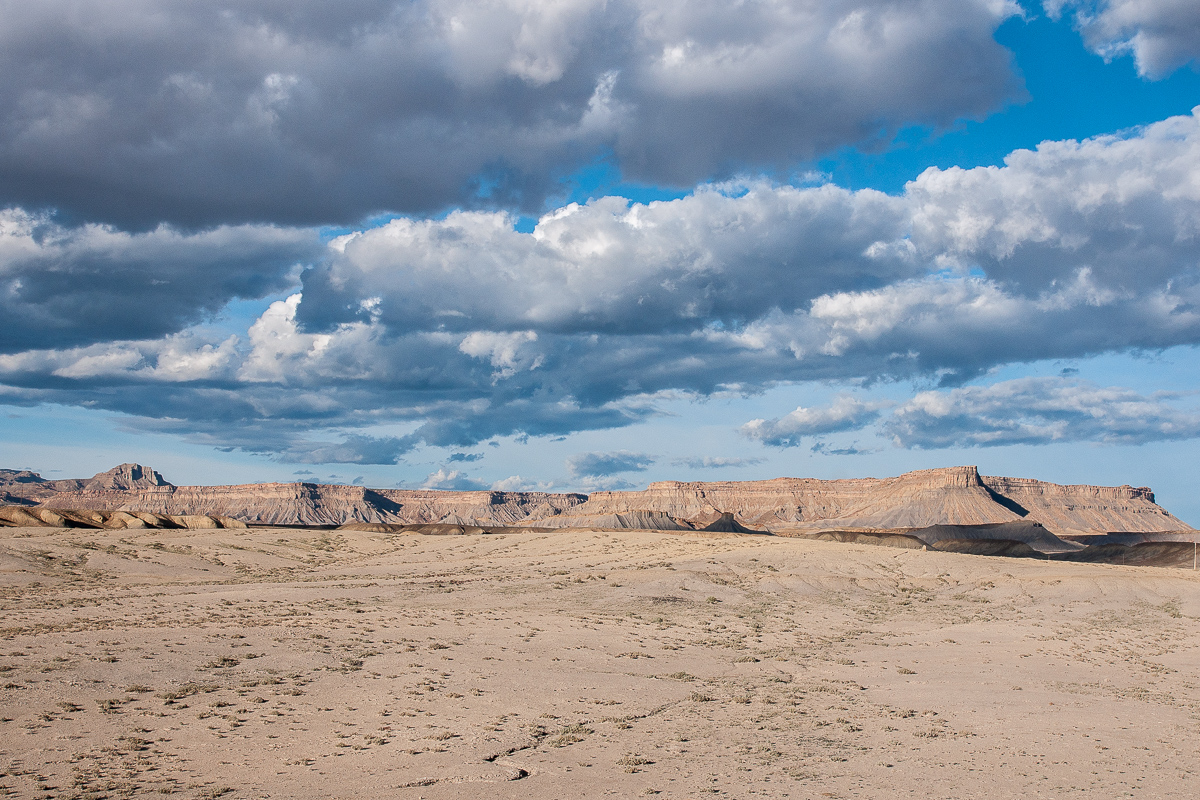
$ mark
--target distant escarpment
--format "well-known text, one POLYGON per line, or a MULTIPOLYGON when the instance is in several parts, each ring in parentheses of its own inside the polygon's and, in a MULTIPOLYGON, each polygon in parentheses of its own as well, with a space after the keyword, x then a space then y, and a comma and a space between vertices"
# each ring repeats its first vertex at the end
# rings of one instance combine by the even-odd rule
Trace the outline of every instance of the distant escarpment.
POLYGON ((44 481, 34 473, 0 470, 0 502, 23 505, 45 505, 57 508, 136 511, 167 515, 202 515, 234 518, 251 524, 333 526, 351 522, 398 524, 426 523, 507 525, 531 519, 552 516, 586 501, 586 495, 520 492, 375 489, 353 486, 300 483, 270 483, 221 486, 174 486, 153 470, 136 464, 123 464, 90 480, 44 481))
POLYGON ((1191 531, 1190 527, 1156 504, 1150 488, 1059 485, 1030 479, 982 476, 971 466, 916 471, 890 478, 828 480, 793 478, 732 482, 657 482, 638 492, 596 492, 590 495, 531 492, 410 490, 302 483, 276 483, 223 486, 174 486, 151 468, 125 464, 89 479, 46 481, 34 473, 0 470, 0 504, 237 519, 250 524, 337 526, 342 524, 579 527, 772 532, 797 535, 825 530, 904 530, 940 525, 984 525, 1021 521, 1038 524, 1051 534, 1084 535, 1117 532, 1191 531))
MULTIPOLYGON (((911 472, 893 478, 828 480, 787 478, 740 482, 655 482, 642 492, 597 492, 568 513, 573 516, 597 516, 632 509, 663 513, 696 527, 704 527, 731 512, 740 524, 755 529, 799 533, 840 528, 891 530, 945 524, 974 525, 1022 520, 1035 521, 1053 533, 1186 530, 1191 528, 1156 504, 1150 488, 1059 485, 1028 479, 981 476, 973 465, 911 472)), ((570 525, 566 516, 539 524, 570 525)))

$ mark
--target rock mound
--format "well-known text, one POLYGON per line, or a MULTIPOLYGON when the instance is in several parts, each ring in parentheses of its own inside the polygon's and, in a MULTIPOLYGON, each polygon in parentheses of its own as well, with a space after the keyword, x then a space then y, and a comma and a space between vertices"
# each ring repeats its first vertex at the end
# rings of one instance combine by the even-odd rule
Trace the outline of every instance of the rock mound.
POLYGON ((238 520, 221 516, 193 515, 162 515, 143 512, 131 512, 87 509, 71 509, 19 506, 0 506, 0 526, 13 527, 39 527, 117 529, 150 528, 181 529, 246 529, 246 524, 238 520))
POLYGON ((677 520, 669 514, 658 511, 632 510, 623 512, 590 515, 582 514, 557 515, 548 519, 531 520, 527 525, 555 528, 598 528, 622 530, 657 530, 684 531, 695 530, 692 526, 677 520))
POLYGON ((734 514, 725 512, 716 520, 701 528, 702 531, 717 532, 731 532, 749 534, 762 534, 764 531, 748 528, 738 522, 734 514))
POLYGON ((1120 544, 1091 545, 1077 552, 1054 555, 1055 559, 1076 562, 1117 564, 1132 566, 1149 566, 1183 568, 1190 569, 1196 564, 1196 545, 1192 542, 1184 542, 1149 541, 1128 546, 1120 544))
MULTIPOLYGON (((909 531, 911 535, 919 538, 930 545, 942 549, 939 545, 942 541, 951 540, 963 541, 974 540, 1011 541, 1020 542, 1042 553, 1075 551, 1079 549, 1080 545, 1066 541, 1046 530, 1040 523, 1026 520, 1009 522, 975 525, 935 525, 909 531)), ((967 552, 967 550, 959 549, 954 552, 967 552)))
POLYGON ((931 549, 946 552, 988 556, 1029 558, 1047 558, 1046 554, 1035 549, 1025 542, 1003 539, 970 538, 962 539, 944 538, 931 545, 931 549))
POLYGON ((803 537, 824 541, 892 547, 904 549, 924 550, 929 548, 925 542, 913 536, 901 533, 855 531, 825 531, 817 534, 813 534, 803 537))
POLYGON ((1085 545, 1118 544, 1130 546, 1147 542, 1193 542, 1200 541, 1200 531, 1189 530, 1187 531, 1111 532, 1099 534, 1074 535, 1063 537, 1071 541, 1085 545))

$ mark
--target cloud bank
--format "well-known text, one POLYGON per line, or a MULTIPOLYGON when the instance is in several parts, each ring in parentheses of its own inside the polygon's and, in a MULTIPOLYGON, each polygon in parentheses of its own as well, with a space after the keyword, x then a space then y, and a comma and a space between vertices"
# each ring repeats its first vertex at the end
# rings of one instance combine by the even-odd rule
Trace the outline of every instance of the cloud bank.
MULTIPOLYGON (((399 219, 338 237, 314 254, 313 230, 249 225, 193 234, 164 229, 129 235, 91 226, 46 228, 52 236, 30 232, 40 218, 13 208, 0 257, 0 301, 7 310, 0 366, 0 400, 9 403, 64 402, 128 414, 126 424, 300 462, 391 463, 420 444, 463 449, 498 436, 549 436, 628 425, 658 414, 662 398, 754 392, 781 382, 933 380, 952 390, 1003 364, 1200 344, 1200 119, 1193 113, 1122 135, 1046 144, 1010 154, 1002 167, 924 171, 898 196, 826 186, 801 187, 753 181, 706 185, 679 200, 641 204, 610 197, 543 214, 532 233, 517 232, 511 215, 461 210, 436 220, 399 219), (292 294, 275 302, 243 331, 216 334, 194 323, 234 297, 259 296, 290 281, 292 294), (137 291, 108 294, 99 324, 84 304, 92 286, 103 286, 120 247, 142 264, 137 291), (223 237, 263 269, 210 257, 206 237, 223 237), (170 308, 159 309, 158 280, 196 289, 170 308), (26 330, 58 303, 58 328, 38 339, 26 330)), ((756 424, 750 435, 773 445, 870 422, 879 410, 847 402, 843 409, 806 409, 756 424)), ((942 446, 916 410, 890 416, 902 446, 942 446)), ((1121 440, 1119 426, 1086 428, 1094 439, 1121 440)), ((967 405, 979 419, 999 419, 976 399, 967 405)), ((1037 403, 1027 391, 1011 401, 1037 403)))
MULTIPOLYGON (((891 439, 897 447, 920 449, 1052 444, 1062 442, 1097 442, 1135 445, 1200 437, 1200 410, 1190 396, 1168 393, 1146 396, 1124 387, 1102 387, 1085 380, 1055 377, 1014 379, 988 385, 924 391, 884 415, 853 397, 843 396, 824 408, 801 408, 778 420, 754 420, 741 427, 744 435, 775 447, 798 446, 821 434, 869 430, 891 439)), ((857 454, 857 448, 833 449, 818 441, 813 451, 837 454, 857 454)))

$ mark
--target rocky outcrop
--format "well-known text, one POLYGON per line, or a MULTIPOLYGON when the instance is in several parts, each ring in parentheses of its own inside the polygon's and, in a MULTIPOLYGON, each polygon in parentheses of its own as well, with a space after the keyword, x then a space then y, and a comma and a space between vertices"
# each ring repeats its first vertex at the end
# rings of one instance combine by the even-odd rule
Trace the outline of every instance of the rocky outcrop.
POLYGON ((680 522, 668 513, 659 511, 626 510, 628 511, 599 514, 561 514, 545 519, 532 518, 524 523, 525 526, 534 526, 556 528, 570 527, 575 528, 596 528, 622 530, 630 529, 645 530, 694 530, 693 526, 680 522))
POLYGON ((133 463, 125 463, 105 472, 96 475, 81 488, 86 491, 127 491, 150 490, 160 487, 172 486, 154 469, 133 463))
POLYGON ((173 486, 151 468, 127 463, 89 480, 45 481, 32 472, 0 471, 0 488, 23 504, 105 511, 232 518, 256 524, 337 526, 349 523, 499 527, 505 526, 631 528, 674 530, 701 529, 802 534, 825 530, 852 529, 861 531, 927 528, 933 525, 982 525, 1019 522, 1038 523, 1051 534, 1074 535, 1115 531, 1191 530, 1157 504, 1149 488, 1065 486, 1027 479, 981 476, 973 466, 915 471, 895 477, 830 480, 790 478, 736 482, 655 482, 641 492, 597 492, 590 495, 527 492, 407 490, 303 483, 276 483, 222 486, 173 486))

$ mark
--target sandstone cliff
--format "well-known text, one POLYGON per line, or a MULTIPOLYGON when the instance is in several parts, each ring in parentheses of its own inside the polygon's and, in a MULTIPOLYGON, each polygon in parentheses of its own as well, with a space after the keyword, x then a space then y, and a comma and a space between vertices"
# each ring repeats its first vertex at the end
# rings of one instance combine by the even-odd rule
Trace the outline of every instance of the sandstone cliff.
POLYGON ((333 525, 356 523, 479 526, 702 528, 713 526, 797 533, 834 529, 905 529, 943 524, 974 525, 1022 521, 1040 523, 1049 533, 1070 535, 1116 531, 1144 532, 1192 529, 1156 504, 1149 488, 1065 486, 1028 479, 980 476, 974 466, 915 471, 895 477, 834 480, 784 478, 736 482, 655 482, 642 492, 597 492, 590 495, 523 492, 407 490, 301 483, 278 483, 204 487, 171 485, 152 469, 127 463, 89 480, 45 481, 32 473, 0 471, 0 490, 13 502, 62 508, 224 517, 260 524, 333 525))
MULTIPOLYGON (((981 477, 974 466, 915 471, 894 478, 830 480, 782 478, 763 481, 694 483, 656 482, 643 492, 597 492, 567 513, 586 518, 635 510, 664 513, 695 527, 704 527, 728 512, 748 528, 803 532, 834 527, 870 529, 922 528, 939 524, 976 525, 1024 520, 1038 522, 1053 533, 1184 530, 1191 528, 1154 503, 1153 493, 1147 488, 1119 487, 1064 486, 1026 479, 981 477)), ((556 521, 556 525, 571 524, 566 518, 556 521)))
POLYGON ((222 516, 253 523, 281 525, 339 525, 349 522, 397 524, 429 523, 506 525, 532 518, 550 518, 586 500, 585 495, 487 491, 378 490, 361 487, 304 483, 276 483, 218 486, 174 486, 153 470, 136 464, 124 464, 87 481, 55 482, 65 485, 57 491, 46 485, 52 482, 26 480, 1 486, 26 504, 38 503, 61 508, 147 512, 156 514, 222 516))

